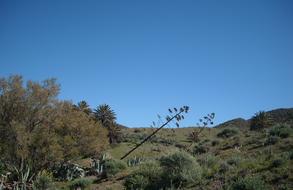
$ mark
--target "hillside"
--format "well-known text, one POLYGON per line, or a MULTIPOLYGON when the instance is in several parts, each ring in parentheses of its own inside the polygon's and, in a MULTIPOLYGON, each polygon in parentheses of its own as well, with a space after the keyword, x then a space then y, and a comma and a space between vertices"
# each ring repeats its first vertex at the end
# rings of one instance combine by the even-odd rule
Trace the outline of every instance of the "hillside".
MULTIPOLYGON (((176 152, 187 152, 199 163, 201 170, 201 176, 200 180, 182 187, 176 187, 180 189, 264 189, 293 189, 293 132, 293 128, 292 124, 293 118, 293 109, 278 109, 267 112, 273 124, 261 131, 253 131, 249 129, 250 120, 236 119, 229 121, 212 128, 205 128, 199 136, 198 141, 192 142, 189 137, 192 132, 200 129, 198 128, 172 128, 163 129, 149 141, 135 151, 124 160, 129 166, 110 177, 98 181, 91 185, 88 189, 98 189, 102 190, 111 189, 124 189, 125 180, 132 181, 134 187, 143 187, 143 183, 144 178, 138 180, 130 177, 148 163, 157 162, 163 157, 167 155, 171 155, 176 152)), ((121 142, 106 149, 104 153, 114 159, 119 159, 129 150, 151 133, 155 129, 147 128, 122 128, 121 142)), ((90 162, 87 158, 78 162, 84 164, 84 168, 90 162)), ((148 185, 144 188, 149 189, 148 185)))

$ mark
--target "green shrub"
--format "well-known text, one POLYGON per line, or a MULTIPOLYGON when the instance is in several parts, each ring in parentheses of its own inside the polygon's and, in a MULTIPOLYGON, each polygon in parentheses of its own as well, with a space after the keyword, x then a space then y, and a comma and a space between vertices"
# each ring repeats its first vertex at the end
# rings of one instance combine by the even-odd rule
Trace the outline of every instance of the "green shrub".
POLYGON ((210 139, 205 139, 203 140, 198 144, 202 145, 207 143, 210 142, 210 139))
POLYGON ((218 140, 213 140, 211 144, 213 145, 211 146, 215 146, 220 144, 220 141, 218 140))
POLYGON ((53 175, 50 173, 46 171, 43 171, 39 173, 36 177, 35 181, 33 183, 33 190, 51 190, 55 189, 53 181, 53 175))
POLYGON ((227 163, 230 165, 238 166, 242 161, 242 158, 238 156, 233 156, 233 157, 227 160, 227 163))
POLYGON ((267 141, 263 144, 268 145, 272 145, 276 144, 279 140, 279 137, 274 136, 270 136, 265 140, 267 141))
POLYGON ((123 161, 114 159, 109 159, 111 160, 106 160, 104 166, 105 164, 105 168, 104 173, 105 177, 111 177, 113 176, 119 172, 123 170, 127 167, 125 163, 123 161))
POLYGON ((280 166, 285 163, 285 161, 279 158, 277 159, 272 160, 270 167, 273 168, 279 167, 280 166))
POLYGON ((257 177, 247 177, 243 178, 240 178, 234 182, 231 183, 233 184, 228 185, 228 186, 227 190, 262 190, 266 189, 265 183, 264 182, 261 178, 257 177))
POLYGON ((175 144, 175 140, 170 138, 166 138, 158 136, 153 136, 150 140, 151 143, 157 143, 167 145, 173 145, 175 144))
POLYGON ((126 178, 124 185, 127 189, 143 189, 147 190, 158 189, 167 189, 171 187, 176 189, 185 187, 189 185, 196 184, 198 183, 201 177, 201 168, 197 162, 196 162, 195 158, 188 154, 184 152, 178 152, 171 155, 163 157, 159 160, 159 164, 155 162, 147 162, 140 165, 139 169, 135 171, 126 178))
POLYGON ((128 176, 125 181, 124 185, 126 188, 126 190, 143 190, 152 189, 147 187, 150 185, 150 182, 147 177, 144 176, 139 174, 133 174, 129 176, 128 176))
POLYGON ((212 167, 214 167, 218 162, 217 158, 214 156, 210 154, 209 154, 207 155, 206 155, 200 159, 198 159, 198 163, 199 162, 201 166, 212 167))
POLYGON ((150 190, 155 189, 159 189, 161 185, 162 169, 159 164, 160 163, 154 162, 146 162, 142 164, 141 163, 140 167, 127 177, 124 184, 127 190, 131 190, 136 189, 140 190, 141 189, 150 190))
POLYGON ((75 180, 71 182, 69 186, 70 190, 75 190, 79 189, 83 190, 91 184, 92 184, 92 180, 84 178, 78 178, 80 179, 75 179, 75 180))
POLYGON ((224 138, 228 138, 233 136, 239 133, 238 132, 238 131, 234 129, 231 129, 227 128, 223 130, 216 135, 219 137, 224 138))
POLYGON ((204 177, 206 178, 210 178, 212 177, 218 172, 219 168, 219 163, 218 159, 214 156, 210 154, 209 154, 204 157, 198 160, 202 168, 202 172, 204 177))
POLYGON ((190 184, 197 184, 199 181, 201 177, 201 172, 202 174, 201 168, 194 157, 184 152, 177 152, 173 154, 168 156, 162 157, 160 160, 160 165, 162 166, 163 170, 163 174, 162 183, 164 187, 169 187, 171 183, 175 187, 185 187, 189 185, 190 184))
POLYGON ((282 138, 286 138, 288 137, 292 134, 292 130, 289 125, 283 124, 278 124, 274 126, 269 132, 270 136, 277 136, 282 138))
POLYGON ((222 162, 219 167, 219 173, 225 173, 231 169, 231 166, 226 162, 222 162))
POLYGON ((206 153, 209 151, 209 147, 205 145, 198 145, 196 146, 195 146, 193 150, 193 154, 198 155, 206 153))

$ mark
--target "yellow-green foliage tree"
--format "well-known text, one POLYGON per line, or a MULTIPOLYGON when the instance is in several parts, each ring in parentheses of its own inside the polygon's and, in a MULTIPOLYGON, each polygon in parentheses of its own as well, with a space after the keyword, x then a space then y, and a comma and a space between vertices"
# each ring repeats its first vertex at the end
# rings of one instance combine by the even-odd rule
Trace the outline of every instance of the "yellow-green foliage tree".
POLYGON ((65 161, 85 156, 90 156, 96 154, 104 148, 107 136, 107 133, 101 125, 85 113, 74 108, 72 103, 64 101, 59 101, 57 97, 60 88, 55 79, 46 80, 41 83, 29 81, 23 86, 23 80, 21 76, 10 76, 12 77, 0 79, 0 150, 1 160, 9 167, 14 167, 19 168, 24 165, 29 166, 32 172, 30 173, 35 173, 60 161, 65 161))

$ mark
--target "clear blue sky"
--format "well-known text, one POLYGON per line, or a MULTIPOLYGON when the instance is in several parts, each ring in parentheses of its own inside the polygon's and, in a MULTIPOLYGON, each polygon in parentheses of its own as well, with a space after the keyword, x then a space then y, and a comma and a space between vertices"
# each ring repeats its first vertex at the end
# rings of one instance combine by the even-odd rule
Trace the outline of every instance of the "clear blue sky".
POLYGON ((289 0, 233 0, 229 1, 207 0, 198 1, 194 0, 132 0, 79 1, 69 0, 27 1, 0 0, 0 76, 6 77, 12 74, 21 74, 25 78, 39 81, 51 77, 56 77, 62 88, 59 98, 71 100, 75 103, 84 99, 93 107, 103 103, 109 104, 116 111, 119 123, 134 127, 149 126, 158 114, 165 115, 169 107, 188 105, 192 108, 183 126, 195 125, 199 117, 210 112, 216 112, 216 124, 237 117, 249 118, 257 111, 285 107, 293 107, 293 1, 289 0))

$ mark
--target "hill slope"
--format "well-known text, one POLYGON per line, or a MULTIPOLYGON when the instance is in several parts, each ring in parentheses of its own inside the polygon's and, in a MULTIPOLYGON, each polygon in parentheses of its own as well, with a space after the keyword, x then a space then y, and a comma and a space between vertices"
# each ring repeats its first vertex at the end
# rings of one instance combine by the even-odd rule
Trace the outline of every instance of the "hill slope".
MULTIPOLYGON (((201 168, 201 181, 184 187, 179 187, 179 189, 237 189, 237 185, 244 185, 247 190, 250 185, 254 189, 260 188, 273 189, 293 189, 293 127, 292 123, 293 119, 293 109, 278 109, 267 112, 272 120, 272 126, 260 131, 251 131, 249 128, 250 121, 239 118, 221 124, 214 128, 205 128, 195 141, 191 141, 189 137, 193 131, 198 131, 200 128, 189 128, 163 129, 149 141, 128 156, 125 160, 126 163, 139 158, 141 160, 136 164, 130 166, 110 178, 103 180, 91 185, 90 189, 124 189, 125 180, 142 165, 149 162, 159 162, 160 158, 178 152, 186 152, 191 155, 199 164, 201 168)), ((121 142, 108 148, 105 153, 109 155, 114 159, 119 159, 128 151, 152 132, 155 129, 147 128, 122 128, 121 142)))

